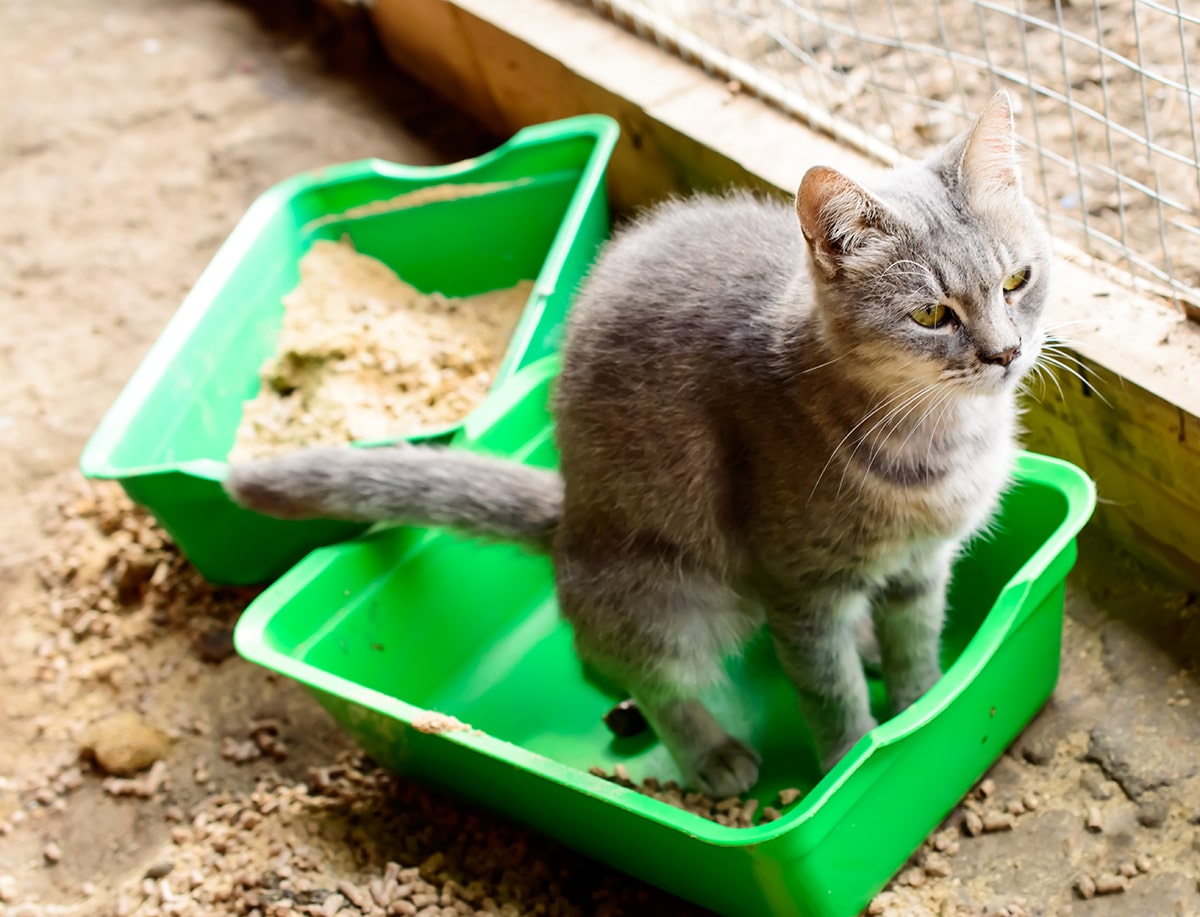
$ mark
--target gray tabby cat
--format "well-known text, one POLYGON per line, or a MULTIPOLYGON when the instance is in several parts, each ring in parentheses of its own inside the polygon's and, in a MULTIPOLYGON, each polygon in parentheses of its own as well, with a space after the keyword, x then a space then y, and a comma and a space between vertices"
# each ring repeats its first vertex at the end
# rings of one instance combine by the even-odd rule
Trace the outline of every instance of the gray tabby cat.
POLYGON ((723 677, 723 663, 765 619, 827 768, 875 725, 854 635, 865 615, 872 618, 891 709, 906 709, 940 677, 939 647, 950 566, 965 542, 989 524, 1014 462, 1017 384, 1040 354, 1051 252, 1048 238, 1021 190, 1010 102, 1000 93, 969 131, 937 155, 882 175, 866 189, 830 168, 813 168, 804 176, 793 208, 744 194, 673 201, 655 208, 613 238, 574 304, 555 406, 562 475, 468 454, 409 446, 376 450, 313 449, 235 467, 226 486, 237 502, 271 515, 450 524, 470 532, 521 540, 553 553, 559 603, 574 629, 578 654, 628 690, 695 786, 723 797, 754 785, 760 760, 754 749, 726 732, 700 700, 703 690, 723 677))

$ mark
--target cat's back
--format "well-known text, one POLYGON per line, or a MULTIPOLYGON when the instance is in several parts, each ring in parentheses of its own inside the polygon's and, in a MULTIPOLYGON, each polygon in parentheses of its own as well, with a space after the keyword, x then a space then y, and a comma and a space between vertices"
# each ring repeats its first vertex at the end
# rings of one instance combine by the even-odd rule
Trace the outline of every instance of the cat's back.
POLYGON ((655 206, 614 236, 592 271, 573 310, 573 338, 618 321, 628 332, 637 327, 643 340, 657 329, 677 331, 703 328, 709 340, 720 339, 720 327, 729 328, 754 315, 780 296, 791 278, 804 251, 794 209, 783 201, 740 191, 720 196, 700 195, 684 199, 674 199, 655 206))

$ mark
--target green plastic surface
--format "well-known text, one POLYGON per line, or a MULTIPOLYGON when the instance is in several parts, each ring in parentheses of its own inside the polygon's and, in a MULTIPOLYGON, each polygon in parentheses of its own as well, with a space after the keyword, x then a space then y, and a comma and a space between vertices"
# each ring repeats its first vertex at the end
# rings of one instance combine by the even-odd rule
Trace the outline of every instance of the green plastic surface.
MULTIPOLYGON (((975 542, 956 568, 944 645, 946 675, 913 707, 877 727, 831 772, 822 778, 793 693, 764 637, 757 638, 744 659, 730 665, 731 686, 709 698, 725 722, 764 752, 757 798, 770 805, 779 789, 794 785, 808 792, 776 822, 749 829, 726 828, 591 776, 586 768, 623 762, 633 776, 679 777, 671 759, 652 737, 614 740, 600 718, 622 695, 583 669, 572 652, 570 629, 557 614, 550 561, 504 544, 481 544, 442 530, 391 528, 312 553, 253 602, 236 629, 235 642, 242 656, 303 682, 374 758, 395 769, 421 776, 504 811, 587 853, 724 915, 838 917, 857 914, 1020 731, 1051 694, 1058 672, 1065 578, 1075 559, 1075 536, 1094 509, 1094 487, 1081 470, 1055 459, 1023 453, 994 534, 975 542), (427 735, 410 727, 413 717, 424 709, 452 714, 480 732, 427 735)), ((459 446, 549 467, 556 462, 546 401, 558 362, 553 356, 516 375, 469 423, 459 446)), ((871 683, 877 713, 884 717, 882 685, 871 683)))
MULTIPOLYGON (((583 116, 527 128, 492 153, 445 167, 410 167, 372 159, 330 167, 289 179, 265 193, 249 209, 201 277, 89 441, 80 462, 88 477, 118 479, 132 498, 150 509, 193 563, 210 581, 251 584, 273 579, 317 546, 342 540, 366 530, 363 525, 329 521, 279 521, 234 506, 220 486, 245 401, 258 393, 260 363, 274 352, 283 316, 282 297, 299 282, 298 262, 315 239, 349 236, 358 250, 381 260, 416 287, 458 297, 506 287, 526 278, 535 286, 499 370, 495 386, 524 366, 556 350, 570 299, 610 229, 604 175, 619 128, 605 116, 583 116), (346 213, 425 187, 444 183, 501 185, 483 193, 371 213, 346 213)), ((458 428, 397 432, 397 438, 449 440, 458 428)))

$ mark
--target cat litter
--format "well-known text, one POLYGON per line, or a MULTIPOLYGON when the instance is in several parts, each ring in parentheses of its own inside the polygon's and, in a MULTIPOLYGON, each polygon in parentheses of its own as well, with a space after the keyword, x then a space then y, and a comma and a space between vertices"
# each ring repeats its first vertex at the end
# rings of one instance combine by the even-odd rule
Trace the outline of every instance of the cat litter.
POLYGON ((246 212, 92 436, 80 462, 86 476, 119 480, 132 499, 149 508, 195 566, 212 582, 247 584, 270 581, 314 548, 362 533, 366 525, 326 520, 287 521, 268 518, 234 505, 221 488, 247 405, 263 390, 260 368, 279 353, 285 311, 281 302, 300 282, 300 261, 315 245, 348 237, 356 252, 380 262, 427 297, 439 292, 438 307, 451 311, 450 301, 522 287, 521 306, 497 304, 495 334, 482 343, 453 343, 433 327, 411 329, 415 337, 446 351, 445 366, 413 358, 397 342, 379 341, 382 353, 361 347, 362 334, 324 388, 343 388, 340 399, 359 407, 382 385, 381 375, 353 363, 377 357, 382 370, 394 359, 397 382, 418 381, 433 401, 395 399, 404 412, 378 419, 355 408, 341 422, 302 406, 311 363, 299 346, 297 366, 268 376, 268 385, 302 392, 288 412, 254 406, 239 447, 254 455, 272 439, 289 441, 297 418, 307 439, 319 427, 341 428, 333 437, 362 444, 409 439, 449 442, 484 408, 485 394, 523 367, 557 350, 569 301, 610 228, 604 173, 619 130, 609 117, 588 115, 525 128, 493 152, 445 166, 415 167, 374 160, 335 165, 291 178, 263 194, 246 212))
POLYGON ((360 441, 383 440, 402 431, 438 430, 460 422, 485 399, 533 287, 529 280, 506 289, 460 298, 425 294, 405 282, 379 260, 357 253, 350 242, 317 241, 300 261, 300 285, 284 297, 285 313, 277 350, 261 367, 261 392, 244 408, 230 462, 244 461, 312 445, 337 445, 360 441))
MULTIPOLYGON (((906 712, 887 720, 882 684, 870 680, 875 714, 883 720, 830 773, 821 775, 791 688, 765 640, 753 642, 728 671, 733 692, 756 700, 742 709, 740 733, 764 755, 759 781, 744 801, 707 800, 674 787, 671 759, 650 735, 617 740, 603 718, 623 697, 582 669, 555 603, 551 561, 503 543, 481 543, 444 531, 392 527, 314 552, 258 597, 237 624, 235 643, 242 656, 303 682, 376 762, 434 781, 510 815, 608 864, 729 917, 842 917, 860 912, 965 795, 1046 701, 1058 676, 1065 577, 1075 559, 1074 537, 1094 508, 1094 487, 1078 469, 1058 460, 1021 453, 992 538, 977 540, 957 565, 944 638, 944 677, 906 712), (429 734, 413 727, 427 711, 443 711, 475 729, 429 734), (644 794, 647 775, 710 817, 704 818, 644 794), (761 818, 768 806, 781 813, 771 822, 761 818)), ((556 462, 546 398, 559 367, 552 357, 520 372, 490 395, 486 421, 469 426, 457 445, 548 468, 556 462)), ((995 793, 973 801, 980 829, 1009 830, 1015 818, 995 793)))

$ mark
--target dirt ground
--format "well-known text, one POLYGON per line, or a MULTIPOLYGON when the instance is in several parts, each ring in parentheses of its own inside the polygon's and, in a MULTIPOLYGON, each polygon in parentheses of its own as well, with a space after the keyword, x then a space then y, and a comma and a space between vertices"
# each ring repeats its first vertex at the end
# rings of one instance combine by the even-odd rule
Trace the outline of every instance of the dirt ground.
MULTIPOLYGON (((84 441, 249 201, 276 181, 307 168, 373 154, 414 164, 456 160, 496 143, 413 85, 375 68, 351 78, 332 65, 320 20, 268 25, 242 6, 211 0, 128 0, 121 4, 0 1, 0 196, 9 215, 0 228, 0 603, 5 638, 0 644, 0 913, 5 917, 46 915, 395 914, 701 915, 708 912, 637 883, 463 802, 379 772, 361 758, 306 692, 233 656, 229 633, 252 590, 211 590, 114 487, 86 487, 73 469, 84 441), (81 756, 91 725, 121 711, 160 729, 140 744, 165 747, 163 762, 132 777, 107 777, 81 756)), ((1200 746, 1200 601, 1161 582, 1089 537, 1069 597, 1062 680, 1047 710, 870 911, 890 915, 1200 915, 1200 786, 1195 749, 1200 746), (1113 893, 1085 899, 1089 884, 1113 893), (976 816, 993 830, 973 836, 976 816)))

